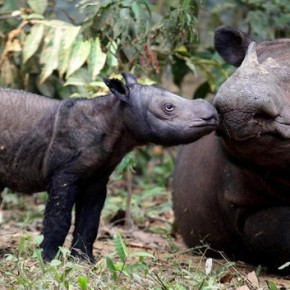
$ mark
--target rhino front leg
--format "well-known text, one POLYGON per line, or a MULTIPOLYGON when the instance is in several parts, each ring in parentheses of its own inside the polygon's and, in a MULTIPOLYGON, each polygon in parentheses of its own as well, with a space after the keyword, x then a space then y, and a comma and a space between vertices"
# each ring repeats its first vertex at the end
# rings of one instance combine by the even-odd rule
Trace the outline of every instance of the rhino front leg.
POLYGON ((99 226, 100 216, 101 212, 103 208, 106 196, 107 189, 106 188, 107 181, 103 181, 97 183, 93 182, 86 185, 85 189, 82 189, 76 201, 76 209, 75 230, 73 236, 72 251, 72 255, 79 258, 83 259, 87 259, 91 262, 94 262, 93 252, 93 244, 97 236, 99 226))
POLYGON ((269 267, 271 270, 284 275, 290 273, 290 267, 284 268, 286 269, 282 271, 277 268, 290 260, 290 207, 274 207, 260 211, 249 216, 246 221, 244 228, 245 239, 244 242, 249 245, 252 253, 257 259, 269 267))
POLYGON ((78 189, 77 182, 70 176, 60 174, 52 177, 48 190, 48 199, 45 211, 43 225, 43 231, 44 239, 41 245, 41 247, 43 250, 42 254, 45 261, 50 261, 54 258, 58 251, 59 247, 63 245, 71 224, 72 209, 77 195, 78 189))

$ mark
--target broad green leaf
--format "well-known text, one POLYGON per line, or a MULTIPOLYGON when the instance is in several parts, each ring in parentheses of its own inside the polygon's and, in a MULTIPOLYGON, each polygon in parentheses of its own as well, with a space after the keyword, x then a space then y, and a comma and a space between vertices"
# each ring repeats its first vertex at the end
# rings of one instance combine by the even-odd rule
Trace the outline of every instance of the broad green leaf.
POLYGON ((90 77, 87 69, 81 68, 78 70, 68 78, 64 85, 65 86, 71 85, 76 86, 83 86, 87 85, 90 81, 90 77))
POLYGON ((109 67, 118 66, 118 59, 115 57, 118 46, 118 43, 113 41, 114 42, 109 43, 108 48, 107 59, 107 63, 109 67))
POLYGON ((63 45, 65 49, 69 49, 67 48, 71 47, 80 31, 81 27, 79 26, 66 26, 68 27, 62 26, 62 30, 63 28, 65 31, 65 35, 63 37, 63 45))
POLYGON ((126 258, 128 255, 127 247, 126 246, 123 239, 119 233, 118 233, 114 235, 114 239, 115 249, 117 253, 120 260, 124 263, 126 262, 126 258))
POLYGON ((182 4, 182 8, 185 10, 188 10, 190 6, 190 0, 183 0, 181 6, 182 4))
POLYGON ((89 59, 89 69, 91 73, 92 80, 95 80, 96 76, 98 75, 104 66, 106 61, 106 54, 102 52, 101 48, 100 39, 97 37, 93 42, 91 48, 89 59))
POLYGON ((80 26, 72 26, 66 28, 62 38, 61 45, 59 53, 59 62, 58 69, 61 77, 63 76, 67 69, 69 64, 70 54, 71 54, 72 46, 80 30, 80 26))
POLYGON ((66 76, 68 77, 81 67, 85 62, 87 59, 89 55, 91 46, 90 41, 83 41, 82 36, 83 35, 79 35, 79 36, 76 40, 72 48, 72 50, 70 58, 66 76))
POLYGON ((45 65, 41 73, 40 79, 40 83, 43 83, 52 73, 58 66, 58 58, 60 47, 60 45, 63 33, 63 30, 59 29, 53 30, 51 29, 53 32, 52 38, 48 39, 47 38, 46 44, 43 50, 43 54, 40 59, 41 63, 45 65))
POLYGON ((27 2, 29 6, 33 9, 33 11, 39 14, 43 14, 47 6, 48 2, 47 0, 28 0, 27 2))
POLYGON ((34 55, 38 48, 40 44, 43 37, 44 31, 44 26, 40 24, 37 24, 31 28, 30 34, 26 37, 26 39, 24 43, 23 52, 23 63, 27 63, 26 62, 32 55, 34 55))

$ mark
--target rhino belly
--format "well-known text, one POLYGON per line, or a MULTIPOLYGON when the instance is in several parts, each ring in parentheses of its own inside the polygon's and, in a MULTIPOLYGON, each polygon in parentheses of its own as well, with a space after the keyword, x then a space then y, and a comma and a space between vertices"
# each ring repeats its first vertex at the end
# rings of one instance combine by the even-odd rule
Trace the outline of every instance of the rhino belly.
POLYGON ((42 131, 34 128, 33 132, 27 132, 24 134, 6 134, 3 131, 0 141, 0 185, 3 187, 8 187, 15 191, 28 193, 37 192, 45 190, 45 178, 43 175, 43 162, 47 149, 49 141, 49 137, 47 134, 39 133, 42 131))

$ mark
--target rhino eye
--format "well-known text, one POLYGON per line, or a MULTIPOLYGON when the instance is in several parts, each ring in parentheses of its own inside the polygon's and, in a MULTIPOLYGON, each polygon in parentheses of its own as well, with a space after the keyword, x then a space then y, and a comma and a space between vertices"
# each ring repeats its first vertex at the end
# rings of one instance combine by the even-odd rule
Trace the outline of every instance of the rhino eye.
POLYGON ((173 111, 175 107, 173 104, 169 103, 164 105, 164 110, 169 113, 173 111))

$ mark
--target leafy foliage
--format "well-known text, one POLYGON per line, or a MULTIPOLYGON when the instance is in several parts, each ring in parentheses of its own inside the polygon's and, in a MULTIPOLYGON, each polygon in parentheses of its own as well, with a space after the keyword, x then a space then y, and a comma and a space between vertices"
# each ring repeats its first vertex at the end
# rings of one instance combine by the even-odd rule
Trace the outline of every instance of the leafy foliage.
MULTIPOLYGON (((39 92, 47 96, 61 98, 71 96, 81 96, 88 97, 103 92, 104 86, 101 81, 102 77, 118 73, 122 70, 151 73, 159 73, 166 63, 170 63, 172 58, 180 47, 186 50, 190 50, 193 42, 197 39, 196 24, 196 18, 200 2, 191 0, 184 0, 177 4, 169 6, 165 16, 159 15, 157 20, 152 15, 152 7, 144 0, 140 1, 124 0, 115 1, 111 0, 102 1, 82 0, 79 5, 81 15, 84 20, 78 25, 57 19, 49 11, 49 7, 54 5, 53 2, 30 0, 20 9, 12 12, 13 23, 7 36, 3 35, 2 42, 2 53, 0 61, 0 86, 16 87, 39 92), (19 74, 25 77, 19 78, 19 74)), ((8 8, 4 5, 3 11, 8 8)))

